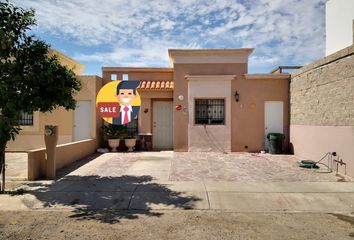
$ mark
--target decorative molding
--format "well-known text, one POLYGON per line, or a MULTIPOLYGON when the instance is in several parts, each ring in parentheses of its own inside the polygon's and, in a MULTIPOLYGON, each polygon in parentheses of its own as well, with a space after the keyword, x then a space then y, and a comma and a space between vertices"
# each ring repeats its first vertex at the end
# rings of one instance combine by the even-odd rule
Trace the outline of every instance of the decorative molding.
POLYGON ((230 81, 236 78, 236 75, 186 75, 185 78, 188 81, 216 81, 214 82, 223 81, 230 81))
POLYGON ((156 68, 150 67, 113 67, 102 67, 102 71, 105 72, 126 72, 126 73, 133 72, 173 72, 174 70, 173 68, 169 68, 157 67, 156 68))
POLYGON ((277 73, 275 74, 246 74, 244 75, 246 80, 269 80, 282 79, 287 80, 285 79, 290 79, 290 74, 281 73, 283 74, 281 74, 277 73))

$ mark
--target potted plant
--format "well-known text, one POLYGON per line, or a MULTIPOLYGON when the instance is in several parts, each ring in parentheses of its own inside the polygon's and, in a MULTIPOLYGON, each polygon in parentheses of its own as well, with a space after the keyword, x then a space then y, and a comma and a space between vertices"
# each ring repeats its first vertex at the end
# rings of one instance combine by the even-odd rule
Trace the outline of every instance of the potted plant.
POLYGON ((105 137, 108 141, 108 145, 112 148, 111 152, 115 152, 117 151, 117 147, 119 147, 120 139, 117 137, 124 131, 124 127, 121 125, 108 124, 103 126, 103 129, 105 137))
POLYGON ((125 144, 127 148, 128 146, 128 152, 132 152, 133 151, 136 144, 136 140, 135 136, 131 135, 127 135, 129 136, 125 137, 125 144))

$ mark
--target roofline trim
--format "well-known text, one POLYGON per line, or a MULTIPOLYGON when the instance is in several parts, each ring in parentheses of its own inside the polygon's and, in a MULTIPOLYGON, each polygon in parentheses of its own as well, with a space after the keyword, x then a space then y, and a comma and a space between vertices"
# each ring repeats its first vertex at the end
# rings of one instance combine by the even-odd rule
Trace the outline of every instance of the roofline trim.
POLYGON ((132 72, 173 72, 174 70, 173 68, 165 67, 102 67, 102 71, 116 71, 132 72))
POLYGON ((285 79, 290 79, 290 74, 282 73, 273 73, 268 74, 244 74, 246 80, 268 80, 285 79))

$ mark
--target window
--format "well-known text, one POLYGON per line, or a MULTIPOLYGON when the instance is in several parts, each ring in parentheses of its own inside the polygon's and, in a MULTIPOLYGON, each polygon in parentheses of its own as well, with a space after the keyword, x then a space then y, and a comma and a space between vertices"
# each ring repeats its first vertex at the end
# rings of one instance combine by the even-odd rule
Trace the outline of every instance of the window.
POLYGON ((226 122, 224 120, 225 116, 224 111, 225 107, 225 103, 224 99, 196 99, 195 102, 195 124, 216 125, 222 125, 226 122))
POLYGON ((111 74, 111 80, 113 81, 117 80, 117 74, 111 74))
POLYGON ((129 75, 127 74, 122 74, 122 80, 125 81, 129 80, 129 75))
POLYGON ((126 129, 128 136, 136 136, 138 133, 138 117, 137 117, 131 121, 127 124, 125 125, 126 127, 126 129))
POLYGON ((20 116, 19 124, 23 126, 32 126, 33 124, 33 114, 23 113, 21 113, 20 116))

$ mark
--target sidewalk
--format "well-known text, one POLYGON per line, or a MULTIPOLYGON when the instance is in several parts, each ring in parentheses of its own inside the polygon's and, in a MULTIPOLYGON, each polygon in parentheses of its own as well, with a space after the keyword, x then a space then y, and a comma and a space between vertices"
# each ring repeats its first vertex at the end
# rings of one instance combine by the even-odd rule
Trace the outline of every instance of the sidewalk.
POLYGON ((32 189, 38 189, 34 192, 19 196, 0 195, 0 209, 5 210, 71 209, 102 210, 159 210, 182 209, 217 210, 228 210, 236 212, 318 212, 322 213, 345 212, 354 212, 354 182, 306 183, 262 183, 202 182, 174 182, 156 183, 145 181, 138 183, 137 181, 127 182, 105 179, 99 182, 95 179, 81 181, 67 179, 59 181, 47 188, 45 182, 35 187, 33 184, 32 189))

